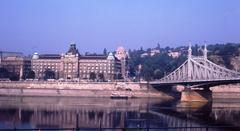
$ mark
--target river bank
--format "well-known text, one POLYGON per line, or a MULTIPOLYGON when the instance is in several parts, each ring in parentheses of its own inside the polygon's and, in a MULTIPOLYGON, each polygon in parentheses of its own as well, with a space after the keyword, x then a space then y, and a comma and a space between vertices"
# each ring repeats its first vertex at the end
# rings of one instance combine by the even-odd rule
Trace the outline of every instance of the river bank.
POLYGON ((212 97, 214 100, 219 99, 239 99, 240 97, 240 84, 229 84, 227 85, 220 85, 211 87, 210 89, 212 92, 212 97))
POLYGON ((172 97, 165 94, 165 93, 157 91, 150 86, 146 83, 142 82, 141 83, 131 82, 90 82, 86 83, 72 82, 54 82, 39 81, 35 82, 0 82, 0 95, 3 96, 62 96, 85 97, 103 97, 122 96, 132 98, 136 97, 139 98, 153 97, 162 98, 167 98, 172 99, 172 97))

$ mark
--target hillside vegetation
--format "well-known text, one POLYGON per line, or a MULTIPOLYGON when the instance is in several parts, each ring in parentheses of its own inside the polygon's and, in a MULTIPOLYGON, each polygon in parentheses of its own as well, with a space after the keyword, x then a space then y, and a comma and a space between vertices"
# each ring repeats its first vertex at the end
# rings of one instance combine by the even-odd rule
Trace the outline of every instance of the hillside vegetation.
MULTIPOLYGON (((162 48, 161 49, 159 45, 155 48, 143 49, 141 48, 137 50, 129 50, 130 59, 129 63, 130 67, 130 71, 129 75, 132 77, 140 78, 140 77, 146 80, 151 80, 158 79, 169 73, 173 71, 179 66, 187 59, 188 47, 189 46, 184 46, 173 48, 168 47, 162 48), (177 53, 179 57, 174 57, 170 55, 174 52, 177 53), (159 52, 151 54, 151 52, 158 50, 157 51, 159 50, 159 52)), ((208 59, 219 65, 223 66, 230 69, 240 71, 240 44, 234 43, 229 43, 225 44, 217 44, 209 45, 207 46, 208 50, 208 59)), ((201 45, 202 46, 196 44, 196 45, 192 46, 192 54, 197 56, 202 55, 203 46, 201 45)))

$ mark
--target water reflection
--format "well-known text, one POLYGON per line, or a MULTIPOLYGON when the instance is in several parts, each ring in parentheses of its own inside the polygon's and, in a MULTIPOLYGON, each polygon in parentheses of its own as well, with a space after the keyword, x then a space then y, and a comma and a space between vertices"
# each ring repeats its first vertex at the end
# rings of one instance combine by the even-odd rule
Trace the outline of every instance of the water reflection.
MULTIPOLYGON (((195 102, 189 103, 182 103, 174 101, 166 101, 159 99, 142 99, 114 100, 106 98, 84 98, 50 97, 46 98, 42 97, 0 97, 0 128, 3 129, 16 127, 17 128, 74 128, 78 125, 81 128, 99 128, 100 126, 104 128, 142 128, 140 127, 148 128, 171 127, 186 127, 215 126, 238 126, 240 117, 240 106, 238 107, 236 102, 234 107, 228 107, 229 103, 220 102, 208 103, 195 102), (77 115, 78 117, 78 123, 77 120, 77 115)), ((217 128, 215 129, 208 129, 211 130, 225 130, 222 128, 217 128)), ((204 130, 199 128, 193 130, 204 130)), ((237 128, 232 129, 230 130, 237 130, 237 128)))

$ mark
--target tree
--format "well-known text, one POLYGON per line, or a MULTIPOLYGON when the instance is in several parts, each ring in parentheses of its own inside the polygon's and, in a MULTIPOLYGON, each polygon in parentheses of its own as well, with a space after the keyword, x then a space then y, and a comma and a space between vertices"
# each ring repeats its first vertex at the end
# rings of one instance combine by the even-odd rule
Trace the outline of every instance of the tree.
POLYGON ((104 74, 103 73, 99 73, 98 76, 99 80, 101 81, 105 81, 104 74))
POLYGON ((9 74, 8 70, 4 68, 0 68, 0 78, 9 78, 9 74))
POLYGON ((26 73, 26 77, 24 78, 29 79, 35 79, 35 72, 31 70, 32 71, 30 71, 26 73))
MULTIPOLYGON (((143 53, 149 52, 153 49, 150 48, 145 51, 141 48, 137 50, 128 51, 131 59, 129 59, 129 76, 132 77, 139 76, 138 65, 142 65, 142 69, 140 73, 141 77, 145 79, 146 80, 151 80, 161 78, 165 75, 166 75, 173 71, 181 65, 187 58, 187 54, 188 46, 179 46, 181 47, 171 48, 169 47, 161 48, 161 53, 157 55, 153 56, 141 57, 142 52, 143 53), (169 50, 173 51, 177 51, 181 53, 181 55, 177 58, 173 58, 168 55, 169 50)), ((232 63, 233 57, 239 57, 240 53, 240 44, 232 43, 228 43, 226 44, 220 44, 208 45, 208 56, 214 55, 212 56, 217 56, 218 57, 213 57, 214 61, 219 62, 223 62, 220 64, 223 64, 228 68, 232 69, 233 67, 232 63)), ((196 44, 196 45, 192 46, 192 51, 193 55, 203 55, 202 52, 202 47, 196 44)), ((160 47, 159 43, 155 49, 160 47)))
POLYGON ((8 78, 13 81, 18 81, 19 79, 19 74, 12 73, 8 72, 8 70, 4 68, 0 68, 0 78, 8 78))
POLYGON ((164 75, 163 72, 162 73, 160 69, 156 69, 154 72, 154 79, 159 79, 164 75))
POLYGON ((149 66, 147 65, 149 64, 144 63, 142 71, 140 73, 143 78, 148 81, 150 81, 153 75, 153 71, 151 67, 149 66))
POLYGON ((108 49, 104 48, 103 53, 105 55, 107 55, 107 50, 108 49))
POLYGON ((122 74, 120 73, 118 73, 114 75, 114 79, 123 79, 122 74))
POLYGON ((160 48, 161 48, 159 43, 157 43, 157 45, 156 49, 160 50, 160 48))
POLYGON ((96 78, 96 73, 95 72, 91 72, 90 75, 89 79, 94 81, 96 78))
POLYGON ((9 77, 10 80, 13 81, 18 81, 20 78, 18 74, 12 73, 11 73, 9 77))
POLYGON ((132 66, 130 64, 129 71, 129 76, 131 77, 135 77, 136 75, 136 69, 132 66))
POLYGON ((55 79, 55 72, 49 69, 47 69, 44 73, 44 80, 51 79, 55 79))

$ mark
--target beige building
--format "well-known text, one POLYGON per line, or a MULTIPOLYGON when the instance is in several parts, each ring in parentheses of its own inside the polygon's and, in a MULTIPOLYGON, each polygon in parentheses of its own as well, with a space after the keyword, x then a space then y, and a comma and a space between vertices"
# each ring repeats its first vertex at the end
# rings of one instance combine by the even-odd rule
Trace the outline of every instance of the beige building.
POLYGON ((181 52, 175 51, 170 51, 169 53, 168 51, 168 56, 169 56, 173 58, 178 58, 181 54, 181 52))
POLYGON ((150 56, 154 56, 155 55, 160 54, 160 50, 158 49, 151 49, 150 54, 150 56))
POLYGON ((31 63, 32 63, 32 67, 31 67, 32 69, 35 73, 35 78, 40 79, 44 78, 45 73, 47 70, 50 71, 54 72, 55 78, 59 78, 59 72, 60 72, 62 67, 61 66, 61 55, 55 54, 47 54, 39 55, 36 53, 35 53, 32 58, 31 63))
POLYGON ((112 80, 116 78, 120 73, 121 75, 121 61, 116 58, 111 52, 107 55, 92 55, 84 56, 80 55, 77 49, 75 44, 71 44, 69 49, 66 54, 59 55, 57 54, 50 54, 40 55, 36 53, 33 55, 32 60, 32 69, 35 73, 37 79, 43 79, 47 76, 47 72, 51 72, 50 75, 53 75, 49 78, 61 79, 88 79, 95 78, 98 80, 112 80))
POLYGON ((1 52, 1 54, 0 67, 5 69, 10 73, 10 77, 17 77, 14 79, 22 79, 31 69, 31 60, 28 58, 24 57, 21 55, 9 55, 3 56, 1 52))
POLYGON ((119 60, 114 57, 112 53, 109 53, 108 56, 101 55, 97 56, 81 56, 79 61, 80 69, 80 78, 82 79, 86 79, 90 77, 90 73, 92 72, 96 73, 96 77, 104 77, 105 79, 112 80, 120 74, 121 64, 119 60))

